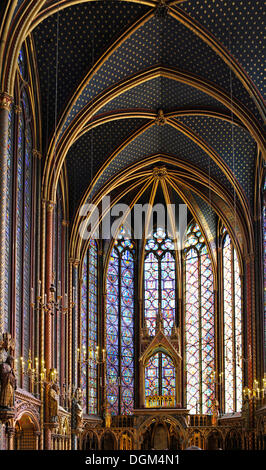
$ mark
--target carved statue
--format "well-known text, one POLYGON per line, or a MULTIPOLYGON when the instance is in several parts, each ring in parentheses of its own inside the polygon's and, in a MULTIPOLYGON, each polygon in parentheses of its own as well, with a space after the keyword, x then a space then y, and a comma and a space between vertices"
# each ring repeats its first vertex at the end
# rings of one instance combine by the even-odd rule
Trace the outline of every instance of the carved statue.
POLYGON ((50 422, 54 422, 57 423, 58 421, 59 401, 59 393, 58 395, 59 389, 57 384, 53 383, 50 388, 49 391, 49 414, 50 422))
POLYGON ((12 356, 8 356, 5 362, 0 365, 0 408, 14 408, 14 393, 16 389, 16 379, 13 368, 14 360, 12 356))
POLYGON ((111 426, 111 424, 112 418, 110 413, 109 410, 107 410, 105 416, 105 426, 106 428, 110 428, 111 426))
POLYGON ((212 403, 212 425, 215 426, 217 425, 219 413, 219 403, 217 399, 214 399, 212 403))
POLYGON ((75 392, 75 395, 73 399, 73 408, 75 423, 75 429, 78 430, 82 429, 83 419, 82 397, 82 392, 80 388, 77 388, 75 392))

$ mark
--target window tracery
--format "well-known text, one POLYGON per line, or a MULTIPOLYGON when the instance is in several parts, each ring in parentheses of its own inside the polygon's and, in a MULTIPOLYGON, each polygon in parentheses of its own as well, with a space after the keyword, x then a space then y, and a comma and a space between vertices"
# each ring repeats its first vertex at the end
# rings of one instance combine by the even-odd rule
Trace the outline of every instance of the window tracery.
POLYGON ((106 389, 107 406, 111 414, 130 414, 134 406, 134 254, 135 252, 133 243, 128 239, 124 238, 124 229, 122 228, 118 238, 115 242, 110 256, 107 273, 106 284, 106 350, 107 356, 106 369, 107 391, 106 389))

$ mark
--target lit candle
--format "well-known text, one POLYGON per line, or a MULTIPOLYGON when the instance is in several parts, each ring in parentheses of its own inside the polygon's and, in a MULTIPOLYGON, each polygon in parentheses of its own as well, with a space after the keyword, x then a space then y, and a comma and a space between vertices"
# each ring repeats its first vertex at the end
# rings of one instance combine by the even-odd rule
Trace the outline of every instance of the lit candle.
POLYGON ((32 286, 31 291, 31 306, 34 306, 34 290, 32 286))
POLYGON ((72 293, 73 299, 74 304, 75 302, 75 291, 76 291, 75 287, 73 287, 72 293))
POLYGON ((41 280, 38 281, 37 294, 40 299, 41 295, 41 280))
POLYGON ((32 368, 32 362, 30 358, 28 360, 28 370, 30 371, 32 368))
POLYGON ((61 282, 59 279, 58 284, 58 296, 60 299, 61 295, 61 282))
POLYGON ((104 348, 102 351, 102 356, 104 362, 106 358, 106 352, 104 348))

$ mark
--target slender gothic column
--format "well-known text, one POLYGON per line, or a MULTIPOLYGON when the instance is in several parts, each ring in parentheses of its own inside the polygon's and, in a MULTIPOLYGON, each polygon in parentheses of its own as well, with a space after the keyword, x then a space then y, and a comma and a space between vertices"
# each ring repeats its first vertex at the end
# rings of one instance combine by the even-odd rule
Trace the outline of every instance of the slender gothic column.
MULTIPOLYGON (((72 315, 72 346, 71 344, 72 350, 72 388, 73 394, 78 386, 78 373, 77 375, 78 369, 78 359, 77 355, 78 341, 78 285, 78 272, 79 260, 75 260, 73 264, 72 277, 72 300, 73 304, 72 315)), ((72 433, 72 449, 77 451, 78 445, 78 440, 76 435, 72 433)))
MULTIPOLYGON (((46 265, 45 284, 46 288, 47 302, 51 301, 50 292, 50 287, 53 281, 53 221, 54 207, 54 203, 49 202, 47 205, 46 218, 46 260, 45 267, 46 265)), ((51 342, 52 334, 52 324, 51 315, 46 314, 45 319, 45 365, 48 372, 52 367, 52 346, 51 342)))
POLYGON ((247 333, 247 384, 250 389, 253 387, 254 373, 255 353, 256 355, 254 340, 255 340, 254 335, 254 294, 255 296, 254 287, 254 256, 250 255, 246 260, 246 290, 247 300, 246 304, 247 312, 247 321, 246 325, 247 333))
MULTIPOLYGON (((50 287, 52 283, 53 279, 53 223, 54 207, 54 203, 48 201, 46 208, 46 243, 45 266, 46 270, 45 275, 45 287, 47 298, 48 304, 51 299, 50 287)), ((46 312, 44 320, 45 344, 45 349, 44 353, 45 361, 45 366, 47 371, 48 377, 51 368, 53 367, 52 362, 52 318, 50 312, 46 312)), ((46 398, 45 405, 46 403, 45 416, 45 449, 47 450, 51 449, 51 430, 47 425, 49 422, 48 396, 47 389, 45 394, 46 398)))
POLYGON ((77 372, 78 368, 77 365, 78 357, 77 359, 78 337, 78 272, 79 260, 75 260, 73 264, 73 277, 72 281, 73 285, 72 293, 73 297, 72 302, 73 300, 72 321, 72 383, 73 389, 77 388, 77 372))
MULTIPOLYGON (((72 309, 71 307, 73 299, 72 298, 72 292, 73 267, 74 259, 70 257, 69 262, 69 274, 68 295, 68 304, 69 308, 68 315, 68 343, 67 345, 68 349, 67 353, 68 357, 68 391, 71 391, 72 379, 72 309)), ((71 406, 71 397, 68 404, 69 409, 71 406)))
MULTIPOLYGON (((63 220, 62 223, 62 288, 61 286, 62 292, 61 296, 62 294, 63 304, 66 308, 65 302, 66 282, 67 282, 66 275, 66 255, 67 233, 67 228, 69 224, 67 220, 63 220)), ((65 335, 65 328, 67 315, 61 314, 61 330, 62 328, 61 337, 61 367, 61 386, 66 383, 66 368, 67 362, 66 358, 65 335)))
POLYGON ((6 208, 7 200, 6 196, 7 192, 7 154, 8 132, 8 118, 10 107, 12 103, 12 98, 5 93, 1 93, 0 96, 0 176, 1 174, 0 181, 0 335, 4 330, 5 302, 5 257, 6 235, 6 208))
MULTIPOLYGON (((254 255, 252 254, 246 258, 246 304, 247 308, 246 312, 247 352, 247 375, 246 379, 249 389, 252 389, 254 387, 254 383, 256 370, 255 366, 256 362, 256 343, 255 320, 255 287, 254 280, 255 274, 254 255)), ((253 449, 253 434, 252 429, 254 426, 254 422, 255 400, 253 396, 249 401, 249 430, 247 434, 248 443, 249 449, 253 449)))
POLYGON ((14 450, 14 441, 15 433, 15 429, 11 427, 8 427, 7 430, 7 443, 8 441, 7 448, 9 450, 14 450))

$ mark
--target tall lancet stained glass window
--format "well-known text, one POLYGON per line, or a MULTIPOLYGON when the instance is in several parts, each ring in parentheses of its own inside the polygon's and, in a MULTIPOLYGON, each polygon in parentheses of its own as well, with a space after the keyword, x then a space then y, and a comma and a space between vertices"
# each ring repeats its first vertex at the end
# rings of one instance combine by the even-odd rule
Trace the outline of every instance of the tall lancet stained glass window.
POLYGON ((176 268, 174 254, 174 244, 171 238, 167 235, 165 231, 160 228, 153 233, 153 237, 147 240, 145 248, 144 275, 144 284, 145 298, 144 302, 145 320, 150 336, 155 336, 156 326, 156 321, 160 308, 163 321, 163 328, 166 335, 170 336, 175 322, 175 311, 176 297, 175 293, 176 287, 176 268))
MULTIPOLYGON (((31 275, 31 249, 32 205, 32 142, 31 119, 30 108, 27 93, 23 89, 21 99, 21 111, 19 117, 18 144, 17 157, 17 174, 16 189, 17 195, 16 218, 16 322, 16 340, 17 348, 16 353, 17 357, 22 356, 27 360, 30 347, 30 339, 29 335, 30 329, 30 297, 31 275)), ((28 385, 28 380, 25 376, 24 381, 24 386, 28 385)))
POLYGON ((229 234, 225 232, 223 240, 223 322, 224 337, 223 339, 224 347, 224 387, 225 413, 229 413, 241 411, 242 403, 242 320, 241 295, 241 284, 239 264, 236 251, 230 238, 229 234))
POLYGON ((10 292, 11 272, 10 268, 11 264, 11 257, 12 255, 10 247, 11 247, 12 225, 12 213, 13 191, 13 175, 14 153, 14 109, 12 105, 9 113, 8 120, 8 131, 7 154, 7 180, 6 203, 6 235, 5 258, 5 302, 4 325, 4 331, 10 331, 9 323, 10 305, 10 292))
POLYGON ((83 392, 83 406, 88 414, 97 414, 97 362, 96 364, 98 333, 97 322, 98 290, 97 290, 98 256, 97 244, 95 240, 91 240, 83 262, 82 271, 81 298, 81 349, 80 353, 81 357, 81 388, 83 392))
POLYGON ((128 239, 124 239, 124 229, 122 228, 120 234, 113 247, 109 261, 106 283, 106 352, 107 356, 106 369, 106 376, 107 386, 106 390, 107 406, 110 413, 114 415, 123 415, 132 413, 134 405, 134 247, 132 242, 128 239))
POLYGON ((187 407, 193 413, 211 414, 214 397, 214 386, 213 373, 215 366, 215 331, 214 306, 213 273, 211 260, 206 247, 205 240, 198 225, 194 222, 189 227, 187 233, 187 238, 184 251, 184 267, 185 271, 184 275, 185 285, 185 337, 186 371, 186 387, 187 407))

